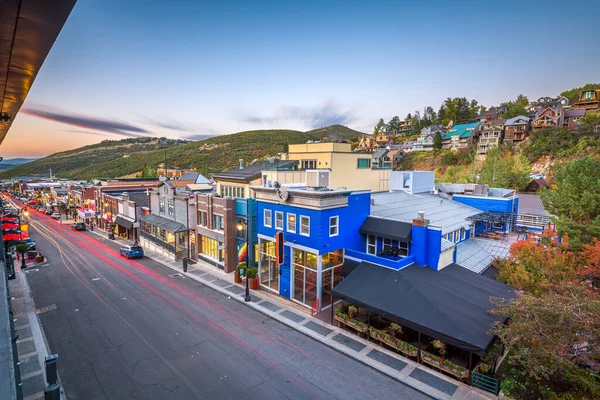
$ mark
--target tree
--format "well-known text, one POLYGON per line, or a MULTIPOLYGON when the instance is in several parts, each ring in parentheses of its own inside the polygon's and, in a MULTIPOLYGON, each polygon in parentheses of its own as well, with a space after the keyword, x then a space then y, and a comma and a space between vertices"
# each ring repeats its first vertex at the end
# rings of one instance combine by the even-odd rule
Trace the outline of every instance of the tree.
POLYGON ((582 252, 584 258, 586 262, 577 272, 579 277, 584 281, 590 282, 595 287, 600 289, 600 241, 595 238, 592 244, 585 245, 582 252))
POLYGON ((571 246, 576 250, 582 249, 583 245, 592 243, 594 238, 600 238, 600 161, 593 160, 589 157, 584 157, 567 164, 555 173, 552 190, 545 189, 540 192, 540 196, 547 211, 555 216, 553 220, 560 235, 568 235, 571 239, 571 246))
POLYGON ((388 125, 390 132, 394 134, 398 134, 400 125, 400 118, 397 116, 393 116, 388 123, 388 125))
POLYGON ((21 268, 23 269, 27 268, 25 258, 25 252, 26 254, 29 249, 29 246, 26 244, 22 243, 16 245, 16 251, 21 254, 22 262, 21 268))
POLYGON ((509 324, 496 323, 491 332, 499 336, 501 342, 509 351, 509 361, 512 367, 503 381, 502 388, 512 398, 525 399, 594 399, 600 396, 599 360, 600 356, 600 324, 597 319, 600 314, 600 299, 597 293, 576 284, 565 282, 539 295, 520 293, 516 299, 508 302, 497 299, 493 300, 495 308, 491 314, 509 318, 509 324))
POLYGON ((384 119, 382 118, 381 117, 377 124, 374 128, 374 134, 377 135, 383 132, 385 125, 384 119))
POLYGON ((152 178, 156 177, 156 171, 151 165, 147 164, 146 164, 141 174, 141 178, 152 178))
POLYGON ((506 112, 503 114, 503 118, 507 119, 515 117, 521 115, 527 115, 525 108, 529 103, 529 101, 527 97, 521 94, 514 101, 510 101, 506 104, 508 108, 506 112))
POLYGON ((497 147, 491 147, 488 151, 484 162, 479 173, 480 175, 480 183, 488 184, 492 187, 500 187, 520 190, 524 189, 530 180, 529 176, 531 169, 528 162, 523 155, 519 154, 515 155, 508 149, 497 147))
POLYGON ((588 135, 597 133, 600 126, 600 111, 596 110, 594 111, 590 110, 586 112, 585 116, 581 117, 579 121, 578 134, 581 135, 588 135))
POLYGON ((447 98, 442 105, 438 114, 438 118, 439 122, 446 126, 451 120, 455 123, 465 122, 473 119, 485 109, 485 107, 479 105, 478 100, 469 100, 464 97, 457 97, 455 98, 447 98))
POLYGON ((440 131, 437 131, 434 137, 433 142, 433 148, 436 150, 440 150, 442 147, 442 136, 440 131))

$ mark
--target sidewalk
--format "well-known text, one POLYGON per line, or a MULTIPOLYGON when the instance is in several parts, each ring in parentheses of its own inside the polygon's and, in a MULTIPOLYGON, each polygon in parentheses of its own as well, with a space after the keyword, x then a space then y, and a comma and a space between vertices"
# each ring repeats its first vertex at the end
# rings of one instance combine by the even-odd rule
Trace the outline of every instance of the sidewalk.
MULTIPOLYGON (((244 302, 245 287, 234 283, 232 274, 227 274, 220 270, 201 261, 195 264, 189 264, 187 273, 182 272, 182 262, 176 262, 164 256, 145 249, 145 256, 168 267, 185 276, 195 280, 272 318, 387 375, 436 399, 449 400, 457 400, 496 399, 494 395, 471 387, 424 366, 410 359, 403 357, 376 344, 335 326, 326 323, 310 315, 308 309, 284 300, 280 297, 262 290, 251 292, 252 302, 244 302)), ((91 232, 107 240, 107 232, 95 230, 91 232)), ((131 244, 131 242, 120 239, 114 239, 117 244, 131 244)))

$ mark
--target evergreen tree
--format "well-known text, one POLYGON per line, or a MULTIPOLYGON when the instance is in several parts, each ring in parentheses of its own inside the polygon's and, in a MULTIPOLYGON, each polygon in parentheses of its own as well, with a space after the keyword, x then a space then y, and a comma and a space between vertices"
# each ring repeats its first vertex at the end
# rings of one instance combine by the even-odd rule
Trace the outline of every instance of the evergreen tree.
POLYGON ((442 142, 443 138, 442 137, 441 132, 437 131, 434 137, 433 142, 433 148, 436 150, 438 150, 442 148, 442 142))

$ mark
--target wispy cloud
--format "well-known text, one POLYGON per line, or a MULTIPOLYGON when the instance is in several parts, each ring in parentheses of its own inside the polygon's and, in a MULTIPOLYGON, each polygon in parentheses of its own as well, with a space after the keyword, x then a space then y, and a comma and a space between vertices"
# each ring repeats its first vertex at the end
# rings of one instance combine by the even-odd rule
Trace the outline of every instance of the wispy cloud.
POLYGON ((58 122, 64 124, 106 133, 130 137, 139 137, 148 136, 151 132, 143 128, 127 123, 117 121, 67 113, 68 112, 61 112, 35 107, 37 108, 27 108, 22 111, 23 113, 47 120, 58 122))
POLYGON ((321 105, 311 107, 291 106, 283 105, 270 116, 266 116, 254 115, 242 112, 238 112, 236 117, 239 121, 254 124, 272 124, 279 123, 283 121, 298 121, 311 128, 311 129, 318 128, 335 124, 347 125, 357 120, 354 110, 349 109, 345 111, 332 101, 327 101, 321 105))
POLYGON ((193 141, 199 141, 207 139, 212 137, 215 135, 205 135, 198 134, 194 135, 188 135, 183 138, 183 139, 193 141))

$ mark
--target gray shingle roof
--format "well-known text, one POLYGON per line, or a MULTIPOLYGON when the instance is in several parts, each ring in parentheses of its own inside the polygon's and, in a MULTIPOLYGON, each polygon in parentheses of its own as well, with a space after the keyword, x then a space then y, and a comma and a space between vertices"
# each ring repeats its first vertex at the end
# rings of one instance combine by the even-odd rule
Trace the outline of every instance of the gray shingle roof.
POLYGON ((232 169, 228 171, 212 174, 213 178, 232 179, 238 180, 251 181, 257 179, 261 177, 261 172, 263 168, 262 163, 246 166, 242 169, 238 168, 232 169))
POLYGON ((426 219, 430 220, 430 225, 441 226, 443 234, 451 232, 471 224, 465 218, 481 213, 481 211, 466 205, 434 195, 428 194, 418 194, 414 195, 400 191, 396 192, 373 193, 372 196, 374 203, 371 207, 371 215, 383 218, 397 220, 412 223, 412 220, 416 218, 419 211, 424 211, 426 219))

